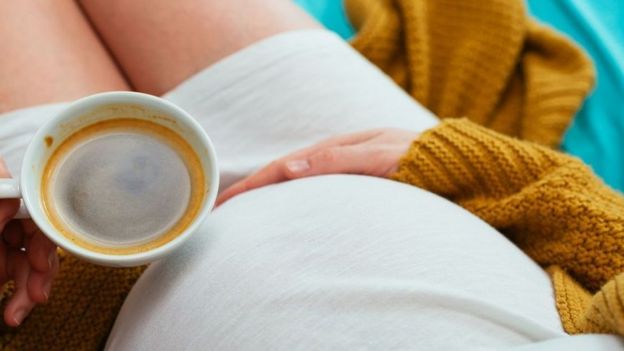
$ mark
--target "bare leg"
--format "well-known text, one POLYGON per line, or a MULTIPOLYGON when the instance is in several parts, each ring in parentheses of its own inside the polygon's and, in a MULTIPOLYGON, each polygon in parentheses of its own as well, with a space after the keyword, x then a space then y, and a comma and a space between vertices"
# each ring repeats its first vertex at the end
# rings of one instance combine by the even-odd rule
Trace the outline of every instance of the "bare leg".
POLYGON ((83 9, 119 63, 134 87, 138 90, 156 95, 160 95, 171 89, 188 77, 220 59, 256 41, 281 32, 292 30, 318 27, 319 25, 289 0, 135 0, 80 0, 83 9))
POLYGON ((70 100, 92 93, 109 90, 127 90, 129 87, 75 3, 66 0, 1 1, 0 40, 2 54, 0 60, 0 112, 38 104, 70 100))

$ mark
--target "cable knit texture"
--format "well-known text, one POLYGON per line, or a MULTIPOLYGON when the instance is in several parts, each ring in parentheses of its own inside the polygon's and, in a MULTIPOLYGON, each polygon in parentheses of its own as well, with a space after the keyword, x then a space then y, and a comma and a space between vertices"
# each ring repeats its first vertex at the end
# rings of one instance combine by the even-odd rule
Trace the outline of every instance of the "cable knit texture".
MULTIPOLYGON (((413 97, 441 117, 469 116, 472 121, 503 133, 552 147, 559 145, 562 134, 594 81, 591 65, 583 53, 563 37, 527 19, 521 0, 346 0, 350 15, 359 32, 352 45, 388 74, 413 97)), ((578 161, 546 148, 506 137, 463 120, 445 122, 416 141, 402 162, 395 179, 416 185, 445 196, 470 210, 497 228, 550 272, 557 296, 556 302, 565 330, 571 333, 588 332, 624 332, 624 325, 620 295, 624 279, 617 274, 622 271, 622 236, 624 205, 621 198, 609 190, 578 161)), ((18 329, 2 328, 0 346, 7 350, 101 350, 126 295, 145 267, 122 269, 99 267, 61 253, 61 267, 48 303, 37 307, 18 329)), ((13 289, 9 284, 2 293, 3 304, 13 289)))
POLYGON ((624 323, 624 269, 624 198, 610 189, 579 160, 536 144, 511 138, 479 126, 465 119, 444 121, 440 126, 424 133, 413 145, 402 161, 394 178, 439 194, 464 207, 496 228, 538 263, 547 268, 553 280, 557 307, 565 330, 570 333, 624 333, 624 323))
POLYGON ((593 67, 585 54, 564 37, 528 18, 522 0, 488 0, 476 1, 454 0, 345 0, 350 18, 359 31, 351 44, 359 51, 388 74, 417 100, 441 118, 466 116, 475 122, 500 132, 553 147, 559 146, 563 133, 593 84, 593 67))

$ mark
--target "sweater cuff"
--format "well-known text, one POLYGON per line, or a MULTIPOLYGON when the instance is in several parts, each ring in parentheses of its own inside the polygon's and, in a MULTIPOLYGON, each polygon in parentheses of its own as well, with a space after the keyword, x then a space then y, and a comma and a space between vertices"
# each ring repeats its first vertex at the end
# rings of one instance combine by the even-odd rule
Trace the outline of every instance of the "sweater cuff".
POLYGON ((440 125, 425 132, 413 143, 407 153, 400 161, 398 170, 391 178, 420 187, 453 200, 458 200, 456 196, 471 197, 481 194, 497 198, 518 190, 531 181, 538 179, 540 175, 568 160, 569 157, 538 145, 503 135, 473 123, 462 117, 461 119, 446 119, 440 125))

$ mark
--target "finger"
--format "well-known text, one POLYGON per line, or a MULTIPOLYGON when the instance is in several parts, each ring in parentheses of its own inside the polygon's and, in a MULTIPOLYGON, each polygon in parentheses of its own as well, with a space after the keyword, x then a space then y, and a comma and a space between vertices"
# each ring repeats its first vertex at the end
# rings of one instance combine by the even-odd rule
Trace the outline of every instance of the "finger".
POLYGON ((222 203, 239 194, 262 186, 280 182, 286 180, 287 180, 286 176, 281 165, 284 161, 275 161, 254 174, 236 183, 223 191, 219 196, 216 203, 216 207, 222 204, 222 203))
MULTIPOLYGON (((15 199, 0 199, 0 232, 7 223, 14 217, 17 212, 19 208, 19 200, 15 199)), ((0 178, 10 178, 11 176, 7 166, 2 158, 0 158, 0 178)))
POLYGON ((11 176, 11 175, 5 162, 1 157, 0 160, 0 178, 10 178, 11 176))
POLYGON ((286 159, 275 161, 255 174, 235 184, 223 192, 219 197, 217 201, 217 206, 237 195, 243 192, 271 184, 278 183, 287 180, 316 175, 335 173, 346 173, 367 174, 370 167, 370 159, 367 154, 366 148, 358 145, 327 148, 316 152, 306 158, 300 159, 286 159))
POLYGON ((219 194, 217 198, 215 203, 215 207, 218 207, 228 200, 245 191, 244 186, 242 181, 240 181, 236 183, 227 188, 219 194))
POLYGON ((10 277, 8 273, 7 260, 7 249, 6 245, 2 242, 0 242, 0 287, 4 285, 10 278, 10 277))
POLYGON ((38 229, 32 236, 28 243, 26 250, 29 262, 32 268, 40 272, 48 272, 52 267, 53 261, 56 254, 56 245, 51 241, 38 229))
MULTIPOLYGON (((319 150, 339 146, 345 146, 363 143, 383 133, 383 130, 377 129, 360 132, 335 136, 328 138, 314 145, 303 150, 309 151, 308 154, 314 153, 319 150)), ((293 153, 291 156, 297 155, 297 153, 293 153)))
MULTIPOLYGON (((218 197, 216 202, 216 206, 220 205, 224 202, 237 195, 244 192, 264 186, 284 181, 289 179, 288 175, 285 171, 284 165, 290 157, 288 156, 273 162, 246 178, 234 184, 223 191, 218 197)), ((305 149, 294 154, 294 157, 300 156, 305 158, 307 153, 311 153, 312 151, 305 149)))
POLYGON ((362 143, 371 139, 377 136, 383 132, 382 130, 369 130, 367 131, 332 137, 310 147, 304 148, 271 163, 257 172, 225 189, 218 197, 216 202, 216 206, 220 205, 231 198, 241 193, 257 188, 291 179, 289 175, 293 173, 285 169, 284 165, 291 160, 305 159, 309 156, 322 150, 334 147, 362 143))
POLYGON ((46 272, 40 272, 32 270, 30 273, 28 281, 28 293, 31 300, 37 303, 42 303, 48 301, 51 291, 52 283, 54 278, 58 272, 59 264, 58 256, 55 254, 52 260, 52 265, 50 270, 46 272))
POLYGON ((307 159, 297 160, 290 160, 284 164, 284 172, 289 179, 293 179, 312 176, 316 175, 346 173, 355 174, 369 174, 371 167, 371 151, 366 147, 358 145, 353 146, 335 147, 321 150, 311 155, 307 159))
POLYGON ((12 220, 6 225, 4 230, 2 234, 3 235, 3 239, 6 244, 8 248, 20 249, 20 248, 24 247, 24 238, 23 231, 21 225, 18 220, 12 220))
POLYGON ((28 292, 28 280, 30 273, 30 266, 24 252, 11 249, 8 254, 8 260, 14 260, 13 278, 16 286, 15 291, 4 311, 4 318, 7 325, 12 326, 16 326, 20 325, 35 305, 35 302, 30 299, 28 292))
POLYGON ((19 200, 15 199, 0 199, 0 232, 4 228, 7 223, 13 219, 19 208, 19 200))
POLYGON ((280 163, 286 162, 286 161, 306 158, 311 155, 321 150, 339 146, 346 146, 364 143, 378 136, 383 133, 383 130, 377 129, 355 133, 331 137, 309 147, 302 149, 276 160, 275 162, 280 163))
POLYGON ((29 219, 24 219, 19 221, 22 227, 22 229, 26 237, 29 238, 38 233, 41 233, 40 229, 39 229, 33 221, 29 219))

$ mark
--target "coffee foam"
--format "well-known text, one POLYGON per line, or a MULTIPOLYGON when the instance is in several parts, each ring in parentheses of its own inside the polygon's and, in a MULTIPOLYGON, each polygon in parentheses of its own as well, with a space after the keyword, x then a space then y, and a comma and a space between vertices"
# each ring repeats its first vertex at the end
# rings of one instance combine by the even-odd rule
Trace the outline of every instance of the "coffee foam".
POLYGON ((199 158, 187 142, 170 129, 149 121, 123 118, 99 122, 78 131, 62 142, 52 155, 45 168, 42 184, 44 210, 53 224, 65 237, 90 250, 110 254, 126 254, 146 251, 162 245, 174 239, 191 223, 199 211, 207 189, 199 158))

